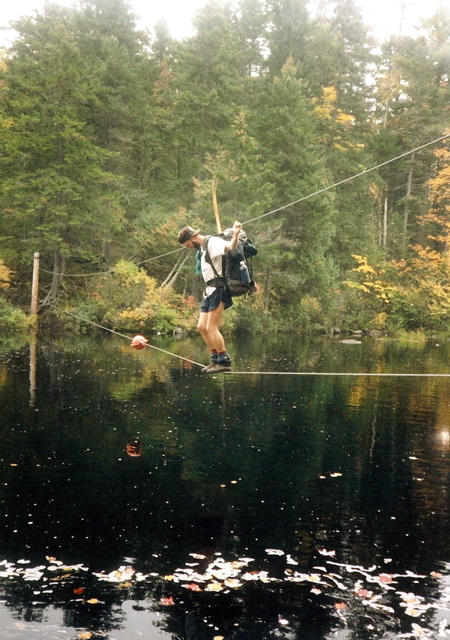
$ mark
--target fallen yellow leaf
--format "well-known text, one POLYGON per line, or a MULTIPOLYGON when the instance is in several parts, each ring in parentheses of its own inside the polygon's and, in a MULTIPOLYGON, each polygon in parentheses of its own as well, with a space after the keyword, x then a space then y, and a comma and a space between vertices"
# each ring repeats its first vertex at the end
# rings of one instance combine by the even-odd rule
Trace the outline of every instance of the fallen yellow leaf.
POLYGON ((226 579, 224 583, 227 587, 234 588, 238 588, 242 586, 242 584, 239 580, 230 578, 231 579, 226 579))
POLYGON ((212 582, 206 586, 205 591, 222 591, 224 587, 223 586, 222 584, 216 582, 212 582))

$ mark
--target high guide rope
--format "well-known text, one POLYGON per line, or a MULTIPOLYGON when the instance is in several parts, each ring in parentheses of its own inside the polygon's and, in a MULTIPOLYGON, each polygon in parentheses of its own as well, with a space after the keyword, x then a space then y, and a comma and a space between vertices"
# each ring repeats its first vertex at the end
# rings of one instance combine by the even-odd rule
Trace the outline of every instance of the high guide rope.
MULTIPOLYGON (((328 191, 362 176, 423 149, 442 141, 450 137, 449 133, 388 160, 379 164, 364 170, 354 175, 302 197, 294 201, 243 222, 242 225, 246 225, 273 214, 328 191)), ((186 250, 182 247, 157 256, 152 257, 137 263, 136 266, 160 259, 167 256, 186 250)), ((111 270, 91 273, 75 274, 55 273, 55 275, 71 277, 83 277, 103 275, 114 272, 111 270)), ((55 272, 40 268, 41 271, 48 273, 53 273, 55 272)))
MULTIPOLYGON (((450 374, 440 373, 426 373, 368 372, 346 372, 284 371, 230 371, 225 375, 278 375, 301 376, 380 377, 413 377, 450 378, 450 374)), ((339 186, 423 149, 446 139, 450 137, 449 133, 370 168, 362 171, 350 177, 316 191, 287 204, 241 223, 248 224, 316 196, 339 186)), ((124 338, 129 341, 130 337, 58 307, 49 303, 48 306, 77 319, 124 338)), ((200 363, 150 344, 146 341, 145 346, 181 360, 185 361, 203 368, 204 364, 200 363)), ((141 261, 138 265, 164 257, 185 250, 181 248, 141 261)), ((66 275, 70 277, 82 277, 98 275, 104 275, 110 272, 106 271, 89 274, 57 274, 62 276, 66 275)))

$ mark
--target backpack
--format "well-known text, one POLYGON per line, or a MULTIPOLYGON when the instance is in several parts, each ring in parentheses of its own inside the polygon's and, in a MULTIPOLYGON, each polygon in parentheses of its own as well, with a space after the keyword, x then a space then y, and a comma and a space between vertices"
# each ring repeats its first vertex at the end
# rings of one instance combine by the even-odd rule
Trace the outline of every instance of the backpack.
MULTIPOLYGON (((213 236, 207 236, 204 242, 205 255, 205 259, 211 266, 215 274, 215 279, 206 284, 218 287, 226 287, 233 298, 239 296, 252 293, 257 289, 253 280, 252 257, 257 254, 257 249, 247 237, 244 231, 240 230, 239 239, 236 247, 233 251, 229 251, 222 256, 222 270, 223 276, 218 275, 208 251, 208 245, 209 239, 213 236)), ((224 232, 214 235, 228 241, 233 237, 233 229, 226 229, 224 232)))

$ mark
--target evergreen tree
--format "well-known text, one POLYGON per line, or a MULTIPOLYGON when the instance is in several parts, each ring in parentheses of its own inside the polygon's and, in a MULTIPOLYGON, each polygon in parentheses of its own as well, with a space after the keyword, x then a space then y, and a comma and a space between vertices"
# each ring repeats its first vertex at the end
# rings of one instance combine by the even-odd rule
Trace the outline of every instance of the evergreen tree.
POLYGON ((346 180, 368 168, 373 164, 369 151, 359 128, 359 136, 355 117, 344 112, 336 106, 338 93, 334 87, 326 87, 323 91, 323 98, 313 100, 317 134, 316 142, 323 147, 326 165, 335 183, 346 181, 335 189, 335 208, 339 213, 336 217, 336 232, 333 239, 332 253, 343 272, 354 265, 352 254, 370 255, 378 249, 379 241, 378 215, 379 202, 376 196, 379 190, 377 174, 372 173, 347 181, 346 180))
POLYGON ((325 187, 329 176, 324 164, 322 149, 318 146, 313 113, 307 102, 302 84, 296 78, 296 69, 291 58, 283 68, 281 76, 266 82, 260 94, 257 128, 257 137, 268 159, 273 163, 272 183, 276 186, 271 209, 283 209, 269 218, 266 233, 273 243, 273 271, 279 273, 279 291, 285 295, 279 302, 282 307, 293 309, 300 302, 302 293, 317 296, 330 289, 335 275, 334 266, 328 254, 335 227, 332 195, 325 193, 296 204, 290 204, 325 187))
POLYGON ((86 102, 83 117, 99 146, 113 153, 109 163, 109 169, 123 177, 123 185, 129 205, 129 214, 139 205, 140 196, 134 194, 141 185, 140 177, 143 171, 141 149, 143 134, 152 129, 152 121, 148 119, 147 105, 157 74, 156 64, 151 62, 145 52, 148 41, 145 35, 136 28, 136 19, 128 0, 83 0, 80 11, 76 12, 76 36, 80 52, 96 92, 86 102), (133 197, 137 198, 137 202, 133 203, 133 197))
POLYGON ((242 221, 265 213, 270 206, 276 187, 270 182, 273 178, 273 163, 269 160, 264 160, 262 151, 255 138, 250 135, 246 114, 242 111, 237 114, 231 127, 229 136, 219 148, 212 154, 208 154, 204 168, 205 179, 201 181, 196 179, 196 204, 193 210, 204 219, 205 223, 212 222, 211 209, 213 186, 213 182, 217 185, 222 225, 231 226, 235 219, 242 221))
POLYGON ((361 126, 366 123, 368 102, 371 98, 371 92, 367 80, 375 58, 372 52, 375 43, 363 21, 361 11, 352 0, 326 0, 320 4, 320 9, 310 25, 305 53, 301 68, 303 78, 312 96, 319 97, 324 87, 333 87, 336 92, 336 108, 353 116, 359 132, 361 126))
POLYGON ((67 258, 98 263, 103 239, 113 234, 120 222, 122 214, 116 189, 116 177, 106 169, 112 155, 97 144, 82 117, 87 102, 95 97, 95 91, 74 33, 74 11, 54 6, 47 6, 44 14, 20 20, 15 26, 20 35, 12 50, 6 77, 8 90, 4 101, 0 143, 3 186, 1 201, 3 212, 2 231, 13 230, 17 264, 29 262, 30 251, 41 251, 44 264, 54 268, 49 299, 55 299, 58 293, 61 273, 67 258))
POLYGON ((176 86, 179 92, 179 107, 180 127, 177 133, 177 142, 181 142, 179 152, 184 165, 180 169, 180 177, 190 182, 194 176, 200 178, 207 153, 212 153, 228 131, 236 111, 236 106, 242 102, 243 84, 240 78, 241 74, 240 53, 237 47, 231 12, 227 5, 217 0, 212 0, 198 13, 195 23, 197 34, 179 46, 176 53, 177 63, 174 69, 177 79, 176 86))
POLYGON ((266 66, 265 53, 268 49, 267 29, 268 15, 265 5, 261 0, 239 0, 234 13, 234 27, 236 31, 236 39, 238 50, 241 54, 241 72, 243 76, 255 78, 263 73, 266 66))
POLYGON ((267 38, 270 54, 268 58, 268 66, 272 76, 279 75, 288 59, 292 59, 301 76, 308 32, 308 13, 306 0, 267 0, 268 23, 267 38))
MULTIPOLYGON (((428 22, 429 34, 416 39, 408 37, 394 37, 383 47, 383 69, 378 80, 379 99, 377 117, 381 125, 378 137, 374 141, 374 147, 377 151, 379 161, 398 155, 439 137, 448 121, 447 113, 449 104, 448 73, 442 65, 442 43, 450 40, 450 20, 441 22, 442 17, 439 13, 439 40, 435 40, 436 18, 428 22), (445 39, 445 28, 449 29, 445 39)), ((390 243, 395 255, 404 257, 408 244, 421 240, 422 227, 415 221, 426 209, 426 192, 422 187, 430 177, 433 148, 409 156, 381 172, 386 182, 386 197, 392 221, 390 243)))

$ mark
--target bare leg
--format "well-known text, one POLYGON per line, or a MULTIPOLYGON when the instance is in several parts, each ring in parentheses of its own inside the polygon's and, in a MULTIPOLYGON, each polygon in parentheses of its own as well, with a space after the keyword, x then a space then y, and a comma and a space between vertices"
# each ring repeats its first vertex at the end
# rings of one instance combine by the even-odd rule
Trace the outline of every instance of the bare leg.
POLYGON ((200 315, 197 327, 209 349, 211 350, 215 349, 217 352, 221 352, 225 351, 225 345, 223 337, 219 330, 219 326, 225 307, 225 302, 220 302, 217 308, 208 312, 201 312, 200 315))

